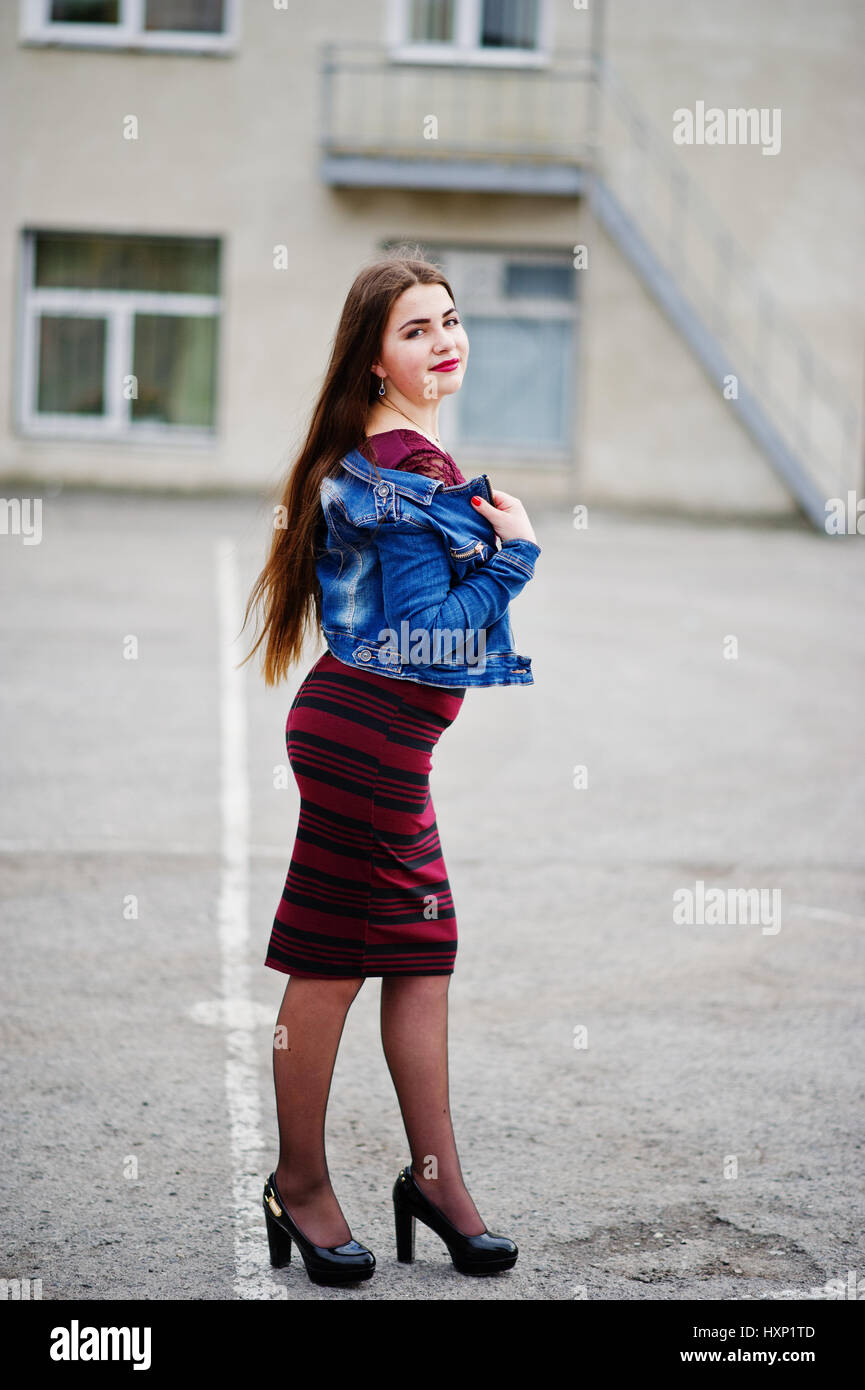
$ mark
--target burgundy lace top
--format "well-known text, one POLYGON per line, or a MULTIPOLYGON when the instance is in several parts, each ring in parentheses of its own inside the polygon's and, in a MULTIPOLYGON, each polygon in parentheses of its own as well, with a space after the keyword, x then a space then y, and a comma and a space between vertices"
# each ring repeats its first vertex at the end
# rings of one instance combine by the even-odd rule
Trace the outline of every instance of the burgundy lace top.
POLYGON ((439 479, 447 486, 456 486, 467 481, 450 455, 437 447, 423 435, 411 429, 393 429, 364 439, 358 446, 358 450, 367 460, 380 468, 403 469, 439 479))

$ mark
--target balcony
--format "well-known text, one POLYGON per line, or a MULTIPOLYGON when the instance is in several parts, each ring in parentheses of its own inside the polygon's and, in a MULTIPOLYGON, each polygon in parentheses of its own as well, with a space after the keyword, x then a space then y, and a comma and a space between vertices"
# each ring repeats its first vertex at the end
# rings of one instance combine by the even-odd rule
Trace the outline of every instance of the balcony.
POLYGON ((326 43, 321 61, 321 178, 333 187, 391 188, 521 194, 572 197, 585 192, 590 155, 596 87, 588 53, 558 53, 549 67, 509 67, 421 62, 392 57, 383 44, 326 43))

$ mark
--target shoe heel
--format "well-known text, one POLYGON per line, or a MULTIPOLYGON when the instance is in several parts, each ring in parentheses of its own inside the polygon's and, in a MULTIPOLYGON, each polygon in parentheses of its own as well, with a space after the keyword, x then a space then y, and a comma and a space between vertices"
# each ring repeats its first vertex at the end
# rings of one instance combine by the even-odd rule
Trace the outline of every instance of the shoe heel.
POLYGON ((265 1213, 271 1264, 274 1268, 282 1268, 289 1264, 291 1259, 291 1236, 284 1231, 278 1224, 270 1211, 265 1206, 265 1213))
POLYGON ((415 1217, 409 1212, 403 1209, 395 1208, 395 1223, 397 1254, 397 1262, 413 1263, 415 1251, 415 1217))

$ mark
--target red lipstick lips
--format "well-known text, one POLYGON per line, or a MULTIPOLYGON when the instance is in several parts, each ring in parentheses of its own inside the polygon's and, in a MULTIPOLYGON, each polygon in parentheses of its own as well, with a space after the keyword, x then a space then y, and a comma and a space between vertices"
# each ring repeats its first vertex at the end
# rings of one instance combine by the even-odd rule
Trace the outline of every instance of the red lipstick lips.
POLYGON ((449 371, 454 369, 459 366, 459 358, 454 359, 450 359, 432 368, 433 371, 449 371))

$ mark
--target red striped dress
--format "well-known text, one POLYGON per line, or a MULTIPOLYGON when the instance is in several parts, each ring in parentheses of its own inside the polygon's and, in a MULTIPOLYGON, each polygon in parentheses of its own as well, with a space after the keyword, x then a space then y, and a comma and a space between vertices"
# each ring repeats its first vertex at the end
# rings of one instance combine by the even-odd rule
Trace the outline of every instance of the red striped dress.
MULTIPOLYGON (((429 785, 432 751, 461 708, 466 691, 401 680, 340 662, 328 649, 307 673, 290 708, 285 730, 288 759, 300 793, 299 821, 289 869, 274 919, 265 964, 282 973, 312 978, 382 977, 392 975, 440 975, 453 973, 457 944, 457 922, 429 785)), ((465 481, 452 458, 412 430, 392 430, 364 441, 359 452, 382 468, 405 468, 442 479, 448 487, 465 481)))

